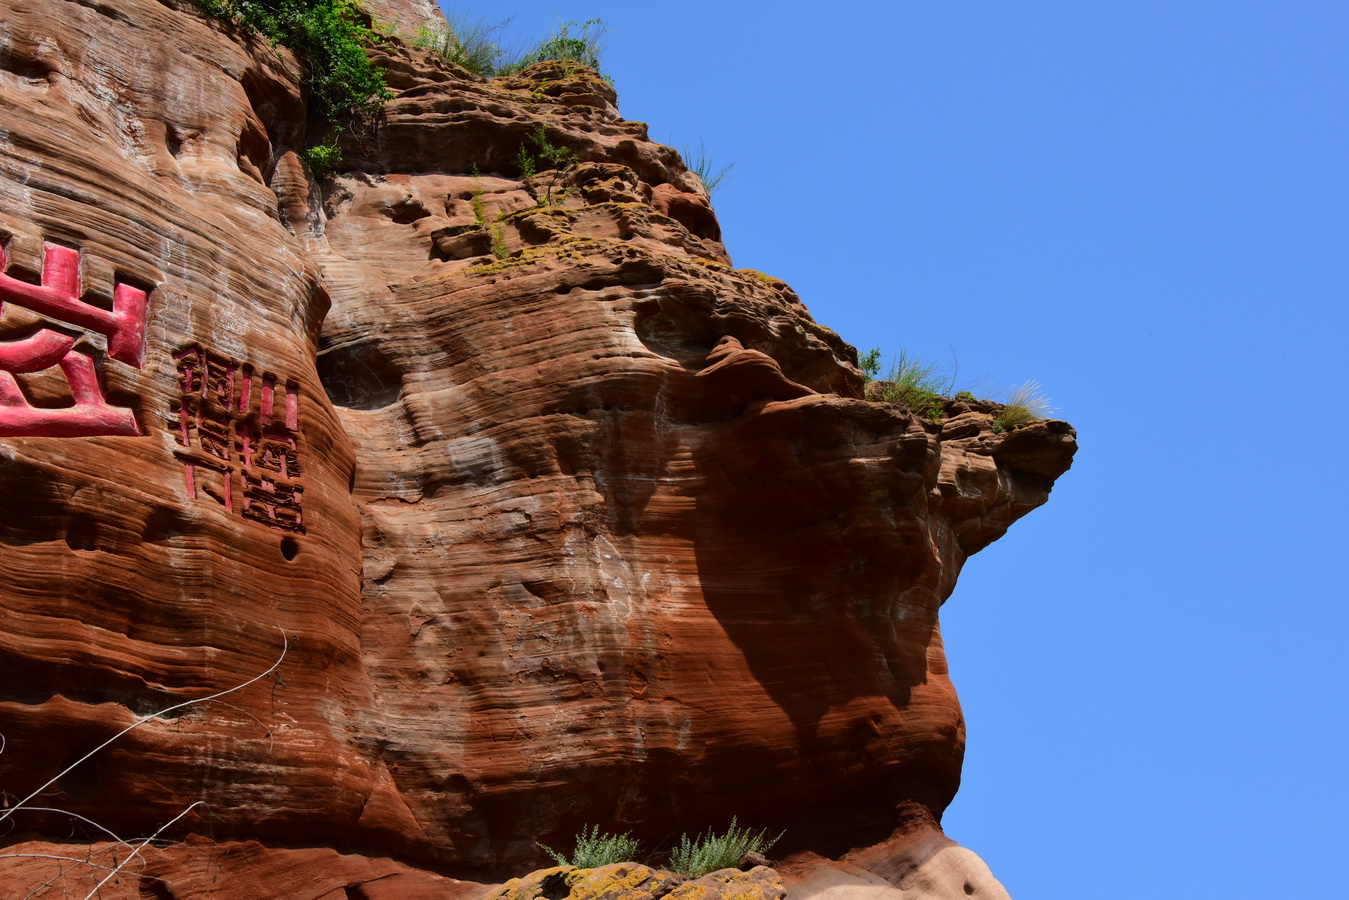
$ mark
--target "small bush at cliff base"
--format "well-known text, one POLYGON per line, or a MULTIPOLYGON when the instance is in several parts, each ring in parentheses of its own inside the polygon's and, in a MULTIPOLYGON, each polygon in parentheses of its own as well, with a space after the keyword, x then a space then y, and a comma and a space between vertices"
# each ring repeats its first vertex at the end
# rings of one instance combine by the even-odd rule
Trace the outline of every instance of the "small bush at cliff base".
POLYGON ((599 832, 597 824, 587 832, 584 828, 576 837, 576 847, 570 858, 540 843, 537 845, 560 865, 571 865, 580 868, 593 868, 620 862, 628 862, 635 861, 639 843, 627 833, 619 835, 599 832))
POLYGON ((690 839, 687 834, 681 836, 680 841, 671 854, 668 868, 674 872, 691 877, 698 877, 719 870, 736 866, 747 852, 765 853, 781 839, 783 832, 773 838, 768 838, 766 828, 755 834, 747 828, 740 830, 734 817, 724 835, 714 835, 709 828, 707 833, 695 839, 690 839))

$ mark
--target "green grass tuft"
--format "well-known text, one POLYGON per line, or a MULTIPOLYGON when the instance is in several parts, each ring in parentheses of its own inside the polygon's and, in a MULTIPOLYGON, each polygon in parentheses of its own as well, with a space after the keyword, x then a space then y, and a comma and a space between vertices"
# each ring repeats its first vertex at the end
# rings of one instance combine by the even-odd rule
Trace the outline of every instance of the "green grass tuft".
POLYGON ((993 419, 993 428, 995 432, 1001 432, 1047 418, 1054 410, 1037 382, 1029 381, 1009 392, 1007 400, 1001 412, 993 419))
POLYGON ((703 142, 700 138, 698 150, 694 152, 689 147, 681 146, 679 150, 681 156, 688 168, 698 176, 709 196, 713 194, 723 182, 734 166, 733 162, 716 169, 707 153, 703 142))
POLYGON ((581 24, 575 21, 559 22, 557 31, 517 59, 503 62, 496 74, 514 74, 534 64, 545 61, 556 61, 573 64, 572 68, 583 66, 599 71, 601 67, 602 44, 601 39, 607 31, 601 19, 590 19, 581 24))
MULTIPOLYGON (((536 63, 546 61, 561 62, 567 76, 584 66, 600 71, 602 50, 601 38, 607 31, 601 19, 592 19, 580 24, 574 21, 560 22, 556 31, 527 51, 505 48, 497 40, 497 34, 510 24, 511 18, 489 26, 483 19, 472 21, 452 11, 445 26, 421 26, 411 40, 414 45, 430 50, 478 75, 492 77, 515 74, 536 63)), ((603 78, 612 85, 612 78, 602 74, 603 78)))
POLYGON ((942 416, 942 398, 953 389, 952 377, 940 376, 938 366, 923 361, 902 350, 889 369, 881 396, 884 401, 904 407, 914 414, 937 420, 942 416))
POLYGON ((687 834, 681 835, 680 842, 671 853, 669 867, 673 872, 690 877, 697 877, 719 870, 736 866, 747 852, 765 853, 781 839, 782 833, 774 838, 768 838, 766 828, 755 834, 747 828, 740 830, 734 817, 727 832, 721 835, 714 835, 710 829, 703 835, 695 839, 690 839, 687 834))
POLYGON ((412 44, 429 50, 476 74, 487 77, 496 76, 506 54, 494 37, 511 23, 509 18, 491 26, 481 19, 472 22, 460 13, 450 12, 444 25, 421 25, 411 40, 412 44))

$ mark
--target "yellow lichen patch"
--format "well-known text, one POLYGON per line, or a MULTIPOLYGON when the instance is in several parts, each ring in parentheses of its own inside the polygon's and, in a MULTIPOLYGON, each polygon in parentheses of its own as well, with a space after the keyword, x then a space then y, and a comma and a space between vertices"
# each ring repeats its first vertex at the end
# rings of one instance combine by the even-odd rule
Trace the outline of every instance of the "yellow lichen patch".
POLYGON ((735 272, 732 268, 724 263, 704 257, 694 257, 694 263, 705 268, 722 270, 728 272, 735 272))
POLYGON ((755 278, 762 283, 775 289, 779 290, 787 286, 782 280, 769 275, 760 271, 746 268, 734 270, 736 274, 755 278))
POLYGON ((508 222, 537 217, 548 219, 555 219, 562 223, 568 224, 573 220, 576 210, 563 208, 555 205, 541 204, 536 206, 514 211, 499 218, 499 221, 508 222))
POLYGON ((635 863, 619 863, 582 871, 582 877, 572 884, 569 900, 616 900, 620 898, 639 900, 663 896, 678 879, 674 874, 663 870, 657 870, 635 863))
POLYGON ((697 880, 684 883, 665 895, 665 900, 781 900, 785 897, 786 891, 775 871, 762 868, 749 871, 725 870, 703 876, 697 880))
POLYGON ((533 900, 545 896, 566 896, 566 892, 587 870, 580 870, 572 866, 558 866, 546 869, 538 870, 520 878, 512 879, 486 896, 483 900, 533 900))
POLYGON ((506 271, 527 267, 549 258, 560 259, 582 260, 586 258, 586 251, 602 249, 598 239, 567 236, 563 236, 541 246, 524 249, 512 256, 495 262, 468 268, 445 277, 453 277, 457 275, 479 276, 497 274, 506 271))
POLYGON ((670 889, 681 882, 681 877, 670 872, 626 861, 589 869, 561 866, 539 870, 508 882, 489 894, 484 900, 537 900, 542 897, 564 897, 568 900, 653 900, 667 895, 670 889))

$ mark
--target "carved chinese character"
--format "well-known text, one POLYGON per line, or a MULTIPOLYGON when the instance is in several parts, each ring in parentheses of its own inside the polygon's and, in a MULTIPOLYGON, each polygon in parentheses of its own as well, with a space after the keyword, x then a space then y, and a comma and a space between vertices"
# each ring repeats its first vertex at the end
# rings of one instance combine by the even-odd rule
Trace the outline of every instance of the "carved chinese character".
POLYGON ((269 479, 265 476, 256 476, 245 471, 243 475, 243 516, 277 529, 300 533, 304 532, 301 511, 302 488, 297 485, 290 485, 269 479))
MULTIPOLYGON (((46 327, 24 338, 0 343, 0 436, 42 436, 61 437, 140 434, 132 410, 107 404, 92 356, 75 348, 77 338, 46 327), (29 402, 15 376, 42 371, 57 365, 69 385, 74 405, 60 408, 37 408, 29 402)), ((112 311, 81 301, 80 252, 69 248, 45 244, 41 285, 30 284, 3 273, 9 260, 0 246, 0 313, 4 301, 107 337, 108 357, 139 369, 144 363, 147 300, 144 291, 123 283, 115 285, 112 311)))
POLYGON ((174 353, 181 395, 169 421, 180 450, 174 451, 184 466, 188 493, 195 498, 204 492, 231 512, 274 529, 300 534, 305 532, 302 516, 298 432, 299 386, 288 382, 279 391, 276 376, 266 372, 255 378, 253 366, 216 355, 195 345, 174 353), (258 407, 253 408, 253 384, 259 382, 258 407))

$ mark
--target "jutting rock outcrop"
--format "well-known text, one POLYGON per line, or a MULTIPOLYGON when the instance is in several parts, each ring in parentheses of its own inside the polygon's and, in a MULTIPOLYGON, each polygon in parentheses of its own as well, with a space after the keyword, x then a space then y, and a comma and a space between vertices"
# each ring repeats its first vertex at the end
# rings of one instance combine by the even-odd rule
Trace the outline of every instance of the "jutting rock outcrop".
POLYGON ((633 833, 654 848, 731 819, 783 829, 784 877, 798 896, 1004 896, 977 858, 943 839, 938 823, 959 782, 964 727, 943 654, 937 615, 965 561, 1046 499, 1076 449, 1071 427, 1050 421, 995 434, 992 404, 947 400, 939 422, 864 397, 855 354, 779 279, 733 267, 705 189, 675 153, 619 114, 613 89, 588 69, 543 62, 511 78, 482 79, 392 37, 370 50, 394 91, 376 130, 349 135, 343 168, 320 181, 305 166, 307 71, 290 53, 209 18, 189 0, 6 1, 0 42, 0 711, 1 895, 88 890, 127 857, 126 838, 157 833, 182 843, 147 847, 101 889, 103 897, 467 897, 546 862, 535 841, 562 846, 587 823, 633 833), (518 164, 520 147, 570 150, 574 164, 527 174, 518 164))

